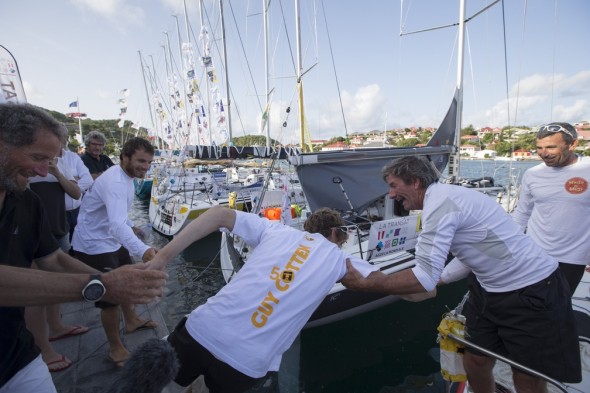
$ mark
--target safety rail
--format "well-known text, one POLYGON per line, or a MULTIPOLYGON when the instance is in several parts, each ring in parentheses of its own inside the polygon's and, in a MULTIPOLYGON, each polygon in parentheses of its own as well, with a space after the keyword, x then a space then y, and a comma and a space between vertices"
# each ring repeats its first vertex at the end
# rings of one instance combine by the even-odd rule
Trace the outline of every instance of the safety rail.
POLYGON ((481 347, 451 333, 447 336, 465 346, 483 353, 496 359, 506 363, 522 371, 540 378, 550 383, 556 387, 564 393, 568 393, 567 387, 560 382, 546 375, 529 368, 507 358, 503 356, 481 347))

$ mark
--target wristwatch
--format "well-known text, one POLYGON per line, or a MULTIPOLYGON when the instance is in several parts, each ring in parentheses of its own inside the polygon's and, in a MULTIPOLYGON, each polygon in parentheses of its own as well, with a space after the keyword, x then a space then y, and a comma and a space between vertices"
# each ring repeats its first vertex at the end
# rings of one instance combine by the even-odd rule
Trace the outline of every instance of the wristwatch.
POLYGON ((105 295, 106 291, 105 287, 102 282, 100 278, 100 274, 93 274, 90 276, 90 280, 82 290, 82 294, 84 299, 89 302, 95 302, 101 300, 104 295, 105 295))

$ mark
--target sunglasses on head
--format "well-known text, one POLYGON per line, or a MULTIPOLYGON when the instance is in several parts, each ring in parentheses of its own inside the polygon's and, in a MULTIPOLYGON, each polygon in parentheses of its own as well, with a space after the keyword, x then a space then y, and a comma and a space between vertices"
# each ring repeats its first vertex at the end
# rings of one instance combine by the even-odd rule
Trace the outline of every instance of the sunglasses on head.
POLYGON ((544 131, 552 133, 555 133, 562 132, 568 135, 574 139, 577 137, 573 135, 572 132, 563 127, 559 125, 542 125, 539 130, 540 132, 544 131))

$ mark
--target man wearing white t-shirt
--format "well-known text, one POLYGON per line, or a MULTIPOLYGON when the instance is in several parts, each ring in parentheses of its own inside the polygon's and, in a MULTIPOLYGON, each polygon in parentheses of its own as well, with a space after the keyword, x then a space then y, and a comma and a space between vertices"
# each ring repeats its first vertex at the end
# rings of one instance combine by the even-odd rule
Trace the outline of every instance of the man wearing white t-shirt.
POLYGON ((345 276, 347 258, 364 276, 376 269, 365 261, 346 255, 339 247, 347 238, 346 232, 340 229, 344 222, 338 212, 326 208, 318 209, 306 220, 303 231, 247 213, 216 206, 211 208, 186 227, 149 262, 150 268, 161 269, 186 247, 207 235, 222 228, 238 236, 254 249, 247 262, 226 286, 179 323, 168 339, 177 352, 181 368, 174 381, 185 387, 202 374, 210 392, 242 392, 253 386, 270 371, 278 371, 282 355, 290 346, 311 315, 337 281, 345 276))
MULTIPOLYGON (((389 187, 389 197, 401 202, 405 210, 422 210, 422 230, 416 245, 416 267, 386 276, 376 271, 364 279, 351 265, 343 284, 351 289, 397 294, 415 293, 432 290, 440 279, 449 251, 470 268, 476 279, 471 280, 470 296, 462 311, 466 319, 466 333, 472 343, 501 355, 562 382, 580 382, 581 369, 576 328, 566 279, 560 272, 557 261, 536 244, 493 199, 476 191, 459 186, 438 183, 439 173, 425 157, 404 157, 393 161, 383 169, 383 177, 389 187)), ((492 372, 495 359, 469 349, 464 353, 463 362, 471 388, 477 393, 494 391, 494 378, 492 372)), ((547 392, 546 382, 542 379, 513 369, 514 384, 519 392, 547 392)))
MULTIPOLYGON (((590 264, 590 233, 587 229, 590 225, 590 157, 579 156, 574 152, 578 146, 578 136, 576 130, 570 123, 548 123, 540 127, 536 135, 536 150, 543 163, 528 169, 524 174, 521 182, 518 202, 516 208, 511 214, 514 221, 521 226, 522 230, 549 254, 559 261, 560 270, 568 282, 572 296, 584 273, 586 265, 590 264)), ((455 259, 444 270, 441 281, 448 283, 461 278, 469 273, 470 269, 455 259)))
POLYGON ((576 128, 567 123, 551 123, 540 127, 536 135, 536 145, 537 153, 544 162, 529 169, 523 175, 518 202, 512 217, 530 237, 548 253, 559 261, 560 269, 568 281, 572 295, 583 275, 585 266, 590 264, 590 193, 588 187, 590 180, 590 157, 581 157, 574 153, 578 143, 576 128))
MULTIPOLYGON (((157 250, 141 241, 138 237, 141 231, 127 216, 134 199, 134 188, 133 179, 144 177, 153 159, 154 149, 150 142, 143 138, 133 137, 123 145, 120 156, 120 164, 110 167, 96 179, 83 198, 72 242, 72 247, 77 258, 95 269, 106 272, 121 266, 133 264, 131 256, 141 258, 145 262, 149 260, 156 254, 157 250)), ((119 337, 120 307, 123 311, 126 333, 131 333, 143 329, 157 327, 155 321, 139 319, 132 304, 117 305, 100 301, 95 303, 97 308, 101 308, 101 319, 109 344, 108 359, 121 369, 130 354, 119 337)))
MULTIPOLYGON (((93 184, 93 179, 88 169, 78 154, 64 147, 60 161, 64 162, 65 166, 69 169, 70 173, 73 175, 82 194, 93 184)), ((69 237, 71 242, 74 229, 77 223, 77 219, 82 198, 73 198, 66 194, 65 197, 66 219, 69 229, 69 237)))

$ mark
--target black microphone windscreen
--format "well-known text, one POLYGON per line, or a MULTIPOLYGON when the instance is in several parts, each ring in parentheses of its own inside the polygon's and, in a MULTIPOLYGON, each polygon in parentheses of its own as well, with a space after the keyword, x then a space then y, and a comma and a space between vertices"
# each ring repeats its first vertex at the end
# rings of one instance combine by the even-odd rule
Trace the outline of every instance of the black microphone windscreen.
POLYGON ((109 393, 160 393, 164 387, 170 383, 177 374, 179 366, 175 351, 172 347, 166 340, 154 339, 150 339, 142 344, 132 352, 130 356, 109 390, 106 391, 109 393))

